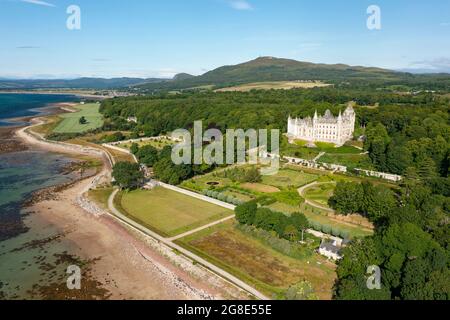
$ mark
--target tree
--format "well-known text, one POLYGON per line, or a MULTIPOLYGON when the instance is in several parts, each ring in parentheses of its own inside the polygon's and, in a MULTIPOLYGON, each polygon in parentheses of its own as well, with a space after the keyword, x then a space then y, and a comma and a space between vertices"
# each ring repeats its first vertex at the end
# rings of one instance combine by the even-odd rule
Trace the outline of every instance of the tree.
POLYGON ((157 162, 159 158, 158 151, 156 148, 150 145, 146 145, 142 147, 141 147, 136 154, 136 155, 140 162, 144 164, 149 167, 153 167, 156 162, 157 162))
POLYGON ((83 125, 87 123, 87 121, 85 117, 83 116, 79 118, 79 124, 83 125))
POLYGON ((135 188, 141 184, 144 178, 144 175, 140 168, 139 164, 127 162, 119 162, 114 165, 112 174, 116 182, 121 188, 130 189, 135 188))
POLYGON ((394 192, 388 188, 382 185, 375 186, 368 182, 362 183, 364 194, 362 201, 362 212, 373 222, 379 222, 383 218, 389 218, 393 210, 397 209, 397 201, 394 192))
POLYGON ((360 183, 346 182, 339 182, 336 187, 334 194, 329 201, 330 206, 336 210, 341 214, 346 215, 355 213, 360 212, 362 204, 364 193, 363 188, 360 183))
POLYGON ((298 230, 295 226, 291 224, 291 225, 286 226, 286 227, 284 231, 284 236, 288 238, 291 242, 292 241, 298 240, 299 235, 299 231, 298 230))
POLYGON ((261 182, 261 175, 259 170, 257 167, 253 167, 245 171, 245 176, 244 178, 245 182, 256 183, 261 182))
POLYGON ((138 153, 139 149, 139 145, 137 143, 133 143, 130 148, 130 152, 135 155, 138 153))
POLYGON ((309 226, 309 222, 305 215, 301 213, 297 212, 293 212, 295 213, 292 213, 289 220, 296 229, 302 231, 306 230, 309 226))

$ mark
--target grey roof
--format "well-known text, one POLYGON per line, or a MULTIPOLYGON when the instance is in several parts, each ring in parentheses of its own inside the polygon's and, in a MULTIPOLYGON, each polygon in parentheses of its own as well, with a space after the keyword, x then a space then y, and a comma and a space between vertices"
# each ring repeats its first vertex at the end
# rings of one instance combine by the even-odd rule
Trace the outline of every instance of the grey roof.
POLYGON ((320 245, 320 249, 323 249, 329 252, 336 253, 334 254, 339 254, 341 249, 342 248, 340 248, 336 246, 332 244, 334 243, 328 242, 324 242, 320 245))

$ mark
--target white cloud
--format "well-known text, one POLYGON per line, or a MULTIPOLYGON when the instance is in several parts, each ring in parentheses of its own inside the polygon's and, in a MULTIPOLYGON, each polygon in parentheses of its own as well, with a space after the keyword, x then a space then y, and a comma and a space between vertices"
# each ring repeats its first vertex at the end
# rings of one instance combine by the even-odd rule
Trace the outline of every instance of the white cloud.
POLYGON ((44 6, 51 7, 55 7, 55 5, 44 1, 38 0, 21 0, 21 2, 29 3, 31 4, 44 6))
POLYGON ((248 1, 244 0, 229 0, 228 2, 231 7, 236 10, 244 11, 248 11, 253 10, 253 7, 248 1))

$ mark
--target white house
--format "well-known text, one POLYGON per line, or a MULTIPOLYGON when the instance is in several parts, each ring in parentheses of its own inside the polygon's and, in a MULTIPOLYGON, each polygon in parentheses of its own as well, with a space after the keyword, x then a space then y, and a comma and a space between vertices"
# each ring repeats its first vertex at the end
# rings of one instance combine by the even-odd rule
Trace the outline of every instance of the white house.
POLYGON ((356 114, 352 106, 350 104, 342 115, 341 111, 338 117, 334 117, 328 109, 324 116, 318 116, 317 110, 313 118, 309 117, 302 119, 299 118, 295 119, 289 117, 288 122, 288 135, 290 138, 303 140, 311 142, 322 142, 333 143, 339 146, 343 145, 348 141, 352 139, 354 133, 356 118, 356 114))

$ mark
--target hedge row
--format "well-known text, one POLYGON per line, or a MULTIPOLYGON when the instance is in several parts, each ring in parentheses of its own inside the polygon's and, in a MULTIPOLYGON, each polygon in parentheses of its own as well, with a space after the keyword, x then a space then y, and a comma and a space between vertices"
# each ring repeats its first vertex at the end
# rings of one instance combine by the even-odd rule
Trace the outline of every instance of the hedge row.
POLYGON ((336 237, 339 237, 344 239, 348 239, 349 237, 349 232, 329 225, 319 223, 319 222, 314 221, 310 221, 310 228, 316 231, 325 233, 326 234, 330 234, 336 237))
POLYGON ((204 190, 203 193, 205 195, 212 198, 234 205, 240 205, 244 203, 244 202, 232 196, 229 196, 223 193, 218 192, 213 190, 204 190))

